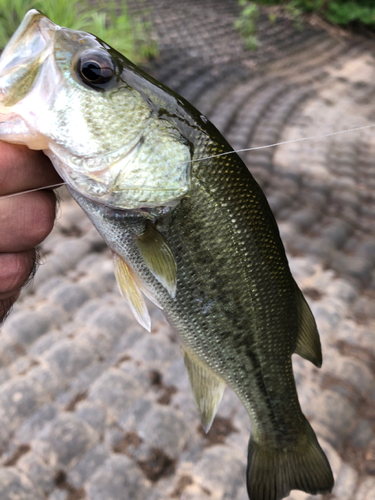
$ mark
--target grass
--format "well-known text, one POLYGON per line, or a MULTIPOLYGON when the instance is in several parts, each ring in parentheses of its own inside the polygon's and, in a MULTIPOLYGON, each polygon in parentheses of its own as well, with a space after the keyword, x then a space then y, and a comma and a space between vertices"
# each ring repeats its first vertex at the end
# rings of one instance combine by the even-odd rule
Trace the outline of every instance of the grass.
POLYGON ((343 26, 349 25, 352 23, 360 23, 367 26, 371 29, 375 29, 375 4, 374 0, 259 0, 254 3, 266 5, 274 5, 278 4, 295 9, 301 12, 315 12, 330 22, 343 26))
MULTIPOLYGON (((249 49, 253 50, 257 48, 259 43, 256 35, 258 18, 260 13, 258 5, 264 5, 268 6, 277 5, 281 5, 297 27, 302 29, 302 12, 315 12, 328 21, 334 24, 340 25, 345 27, 352 24, 361 24, 372 30, 375 30, 375 0, 259 0, 255 1, 247 0, 237 0, 242 9, 240 16, 235 22, 235 26, 249 49)), ((269 13, 269 20, 273 25, 276 21, 276 17, 274 13, 269 13)))
POLYGON ((7 42, 19 25, 27 11, 32 8, 38 9, 48 16, 54 23, 72 29, 86 31, 94 34, 137 64, 157 55, 158 51, 156 43, 152 39, 150 33, 150 24, 142 20, 137 16, 130 17, 127 8, 126 2, 122 0, 118 3, 114 0, 99 0, 98 5, 94 6, 90 1, 70 0, 69 4, 64 0, 11 0, 0 0, 0 49, 4 48, 7 42))

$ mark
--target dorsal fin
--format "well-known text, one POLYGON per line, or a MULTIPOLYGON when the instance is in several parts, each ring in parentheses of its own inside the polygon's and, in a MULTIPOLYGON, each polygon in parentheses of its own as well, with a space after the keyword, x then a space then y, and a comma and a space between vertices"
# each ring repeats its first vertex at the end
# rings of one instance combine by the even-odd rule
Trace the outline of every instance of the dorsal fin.
POLYGON ((147 306, 142 293, 139 279, 136 274, 132 269, 118 254, 114 253, 113 258, 115 275, 118 286, 122 295, 126 298, 133 313, 138 322, 147 330, 151 332, 151 322, 147 306))
POLYGON ((184 357, 185 366, 186 366, 195 401, 198 409, 203 427, 207 434, 211 426, 224 392, 226 384, 223 380, 216 375, 198 360, 185 346, 181 345, 184 357))
POLYGON ((298 290, 299 302, 299 331, 296 346, 294 352, 312 363, 319 368, 322 366, 322 354, 320 340, 315 320, 309 307, 301 292, 298 290))
POLYGON ((172 298, 175 298, 177 278, 177 267, 175 259, 169 244, 165 237, 156 229, 150 221, 146 221, 146 230, 137 238, 137 245, 140 253, 145 263, 157 280, 165 287, 172 298))

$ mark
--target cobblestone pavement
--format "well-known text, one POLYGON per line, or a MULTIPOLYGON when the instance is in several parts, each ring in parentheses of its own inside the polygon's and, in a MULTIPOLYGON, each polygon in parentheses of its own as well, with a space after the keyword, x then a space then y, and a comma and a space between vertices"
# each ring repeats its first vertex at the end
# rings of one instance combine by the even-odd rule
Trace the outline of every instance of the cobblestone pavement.
MULTIPOLYGON (((0 339, 0 496, 1 500, 162 500, 246 500, 245 481, 246 451, 250 427, 249 418, 231 390, 227 389, 210 434, 203 434, 192 398, 176 335, 165 321, 161 312, 151 305, 152 334, 138 326, 116 288, 110 253, 76 204, 62 191, 60 215, 52 234, 41 247, 46 259, 3 327, 0 339)), ((293 274, 304 292, 315 315, 321 335, 324 359, 322 370, 294 355, 295 374, 302 408, 315 429, 331 463, 337 483, 329 500, 375 500, 375 168, 375 129, 364 130, 243 153, 243 158, 265 191, 278 220, 293 274)), ((154 74, 194 103, 222 131, 234 148, 246 148, 318 135, 372 123, 375 115, 375 74, 374 41, 327 32, 311 24, 300 32, 286 19, 270 25, 266 15, 261 15, 259 37, 262 45, 256 53, 246 52, 232 25, 238 9, 235 1, 214 0, 200 1, 145 0, 162 52, 152 68, 154 74)), ((322 499, 294 491, 289 500, 322 499)))

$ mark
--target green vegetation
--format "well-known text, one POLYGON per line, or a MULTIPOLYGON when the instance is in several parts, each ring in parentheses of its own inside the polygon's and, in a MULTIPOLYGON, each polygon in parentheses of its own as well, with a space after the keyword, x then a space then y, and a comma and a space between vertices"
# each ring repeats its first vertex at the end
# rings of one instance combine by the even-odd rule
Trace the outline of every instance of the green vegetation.
POLYGON ((56 24, 73 29, 87 31, 94 34, 105 41, 134 62, 139 63, 157 55, 158 51, 156 43, 150 37, 150 24, 142 20, 137 16, 130 18, 125 0, 118 3, 114 0, 99 0, 95 6, 87 0, 72 0, 68 3, 64 0, 11 0, 0 0, 0 49, 5 46, 10 37, 17 28, 28 10, 32 8, 36 8, 48 16, 56 24))
POLYGON ((258 41, 256 36, 256 32, 257 22, 259 15, 259 8, 254 2, 250 2, 246 0, 239 0, 239 4, 242 8, 241 16, 235 22, 235 26, 239 32, 243 39, 248 49, 252 50, 256 49, 258 45, 258 41))
POLYGON ((327 20, 333 23, 345 26, 353 22, 359 22, 373 29, 375 28, 375 4, 374 0, 257 0, 255 4, 272 5, 284 5, 303 12, 315 12, 327 20))
MULTIPOLYGON (((361 23, 370 29, 375 30, 375 0, 258 0, 254 1, 248 0, 239 0, 239 4, 242 8, 241 14, 238 20, 235 21, 235 25, 243 39, 249 49, 257 49, 258 43, 256 34, 258 17, 260 12, 258 5, 271 6, 280 5, 293 21, 297 27, 302 28, 302 12, 315 12, 323 18, 332 23, 345 26, 355 23, 361 23)), ((269 12, 269 20, 273 25, 276 21, 276 16, 274 12, 269 12)))

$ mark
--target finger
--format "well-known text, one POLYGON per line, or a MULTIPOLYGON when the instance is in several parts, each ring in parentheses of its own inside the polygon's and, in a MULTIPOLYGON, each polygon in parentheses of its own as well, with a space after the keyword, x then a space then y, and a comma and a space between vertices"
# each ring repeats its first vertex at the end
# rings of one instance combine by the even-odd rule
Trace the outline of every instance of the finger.
POLYGON ((45 190, 23 195, 17 197, 0 200, 0 252, 10 253, 28 250, 36 246, 42 242, 52 230, 55 217, 55 211, 56 197, 52 191, 45 190))
POLYGON ((46 186, 61 182, 61 179, 45 154, 40 151, 31 150, 24 146, 9 144, 0 141, 0 195, 10 194, 20 192, 29 189, 46 186))
POLYGON ((35 250, 33 249, 28 251, 13 253, 4 253, 0 254, 0 300, 5 300, 13 297, 17 295, 21 289, 29 280, 31 275, 35 272, 37 263, 36 254, 35 250))

